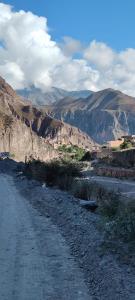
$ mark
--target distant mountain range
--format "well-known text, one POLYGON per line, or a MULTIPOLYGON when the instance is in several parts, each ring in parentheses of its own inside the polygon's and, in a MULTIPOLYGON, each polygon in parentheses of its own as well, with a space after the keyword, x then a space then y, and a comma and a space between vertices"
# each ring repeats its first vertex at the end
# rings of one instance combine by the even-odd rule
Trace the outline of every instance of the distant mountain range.
POLYGON ((58 119, 77 127, 88 134, 94 141, 101 144, 105 143, 109 140, 116 139, 123 135, 128 134, 135 134, 135 98, 127 95, 119 91, 115 90, 109 88, 101 91, 96 92, 88 91, 79 91, 69 92, 56 88, 52 88, 48 93, 42 93, 39 89, 32 88, 30 93, 25 91, 19 93, 25 97, 26 92, 26 99, 31 99, 34 104, 41 105, 45 105, 42 109, 50 115, 58 119))
POLYGON ((107 89, 97 92, 91 93, 91 95, 84 99, 83 98, 75 99, 68 97, 62 99, 58 102, 46 107, 45 108, 48 113, 56 118, 64 121, 70 124, 79 128, 85 132, 97 142, 102 144, 109 140, 117 139, 123 135, 128 134, 135 134, 135 98, 124 94, 122 92, 111 89, 107 89))
POLYGON ((25 99, 29 99, 35 105, 44 105, 54 103, 66 97, 71 97, 74 99, 82 98, 86 98, 92 94, 94 92, 88 91, 90 90, 72 91, 66 91, 66 90, 54 87, 53 87, 49 90, 45 92, 44 92, 39 89, 32 86, 32 87, 28 89, 18 90, 17 93, 22 97, 25 99))

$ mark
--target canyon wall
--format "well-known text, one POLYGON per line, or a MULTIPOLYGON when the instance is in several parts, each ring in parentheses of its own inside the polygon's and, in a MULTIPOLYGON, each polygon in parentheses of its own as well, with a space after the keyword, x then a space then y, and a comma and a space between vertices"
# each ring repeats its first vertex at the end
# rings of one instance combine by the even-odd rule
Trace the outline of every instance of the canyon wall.
POLYGON ((36 159, 40 158, 40 160, 46 161, 57 157, 58 155, 57 153, 50 144, 45 141, 42 137, 38 137, 34 132, 23 123, 19 120, 15 120, 10 127, 0 130, 0 152, 10 152, 10 153, 16 161, 25 161, 26 157, 28 160, 31 156, 36 159))

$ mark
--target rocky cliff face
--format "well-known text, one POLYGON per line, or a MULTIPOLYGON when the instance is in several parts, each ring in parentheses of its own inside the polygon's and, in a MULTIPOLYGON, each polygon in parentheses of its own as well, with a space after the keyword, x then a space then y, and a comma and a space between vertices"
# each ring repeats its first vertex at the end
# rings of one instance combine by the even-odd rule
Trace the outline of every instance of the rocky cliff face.
POLYGON ((10 154, 14 156, 17 161, 25 161, 25 159, 29 159, 31 156, 36 159, 39 159, 44 161, 49 160, 58 156, 58 154, 50 144, 46 142, 46 140, 39 137, 29 128, 20 120, 16 119, 14 119, 10 125, 4 128, 0 128, 0 152, 10 152, 10 154))
POLYGON ((54 105, 46 107, 45 110, 53 116, 70 124, 79 128, 90 136, 97 142, 102 144, 109 140, 116 139, 125 134, 135 134, 135 98, 126 95, 120 92, 110 89, 108 89, 103 91, 97 92, 93 94, 86 99, 71 100, 66 98, 60 101, 54 105))
POLYGON ((90 136, 98 143, 102 144, 110 140, 114 140, 117 139, 123 135, 130 134, 134 134, 135 132, 135 112, 117 111, 97 110, 99 109, 96 110, 89 111, 85 110, 78 110, 74 112, 69 111, 66 113, 55 113, 53 114, 54 116, 67 122, 73 126, 77 126, 82 129, 81 130, 85 132, 90 136))
POLYGON ((42 160, 47 160, 58 156, 58 152, 53 149, 58 147, 59 144, 71 144, 90 149, 93 147, 94 143, 87 135, 83 133, 78 129, 64 123, 64 122, 56 120, 50 117, 41 109, 41 110, 36 107, 32 106, 32 104, 28 102, 24 102, 4 80, 0 77, 0 152, 9 152, 15 155, 16 160, 24 160, 32 155, 35 158, 39 158, 42 160))

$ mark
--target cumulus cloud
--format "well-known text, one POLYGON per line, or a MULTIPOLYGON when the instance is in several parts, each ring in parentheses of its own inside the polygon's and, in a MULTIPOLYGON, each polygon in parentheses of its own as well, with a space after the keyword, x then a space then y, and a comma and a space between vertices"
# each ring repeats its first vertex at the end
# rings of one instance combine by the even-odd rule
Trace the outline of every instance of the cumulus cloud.
POLYGON ((95 85, 99 75, 97 71, 93 70, 87 63, 85 60, 81 59, 71 59, 66 61, 65 60, 65 64, 56 68, 53 72, 52 76, 53 80, 56 84, 56 86, 61 86, 62 88, 70 90, 70 89, 74 90, 75 88, 76 90, 85 89, 96 90, 95 85))
POLYGON ((84 57, 89 61, 94 64, 98 67, 102 69, 106 69, 110 67, 113 63, 115 58, 115 54, 112 49, 105 44, 100 42, 96 42, 95 40, 93 41, 92 41, 87 49, 85 49, 84 53, 84 57))
POLYGON ((61 47, 63 51, 63 53, 67 56, 71 56, 77 53, 80 53, 81 52, 83 48, 81 42, 78 40, 74 39, 71 37, 66 36, 64 37, 63 38, 63 42, 61 46, 63 47, 61 47))
POLYGON ((135 83, 135 49, 126 49, 122 51, 118 52, 115 51, 108 46, 104 43, 102 42, 98 42, 94 40, 90 44, 84 51, 84 59, 86 59, 90 64, 99 74, 99 75, 98 79, 96 83, 96 87, 99 89, 103 89, 109 87, 123 91, 124 93, 128 93, 130 95, 134 95, 135 97, 135 91, 134 87, 135 83))
POLYGON ((0 3, 0 41, 2 42, 3 48, 1 45, 0 52, 0 70, 2 74, 6 77, 15 88, 18 88, 28 86, 32 84, 39 87, 43 88, 52 84, 50 73, 56 66, 63 63, 64 57, 60 49, 53 40, 52 42, 50 35, 48 34, 47 21, 45 18, 36 16, 30 12, 18 11, 20 12, 14 12, 10 6, 0 3))
POLYGON ((0 75, 4 77, 14 88, 19 89, 32 86, 33 85, 44 90, 52 86, 63 88, 70 90, 81 89, 90 89, 95 91, 109 87, 121 90, 131 95, 135 95, 135 49, 126 49, 120 52, 116 52, 103 42, 91 41, 88 47, 84 48, 79 41, 69 37, 64 37, 62 45, 57 44, 51 37, 48 30, 47 19, 44 17, 40 17, 30 12, 21 11, 15 12, 10 5, 0 3, 0 75), (77 53, 79 53, 80 59, 75 58, 77 53))

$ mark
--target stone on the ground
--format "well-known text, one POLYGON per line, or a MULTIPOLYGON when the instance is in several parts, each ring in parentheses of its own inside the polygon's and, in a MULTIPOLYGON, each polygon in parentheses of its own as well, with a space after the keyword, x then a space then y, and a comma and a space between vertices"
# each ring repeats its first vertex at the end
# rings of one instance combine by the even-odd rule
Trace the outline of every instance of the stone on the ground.
POLYGON ((93 212, 98 208, 98 206, 95 200, 80 200, 80 205, 85 208, 93 212))

